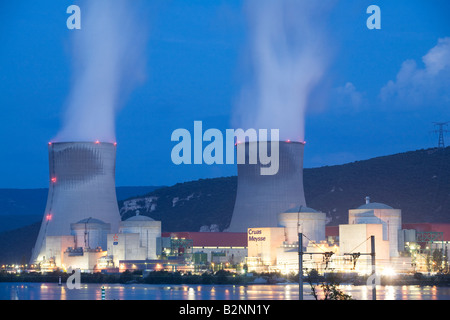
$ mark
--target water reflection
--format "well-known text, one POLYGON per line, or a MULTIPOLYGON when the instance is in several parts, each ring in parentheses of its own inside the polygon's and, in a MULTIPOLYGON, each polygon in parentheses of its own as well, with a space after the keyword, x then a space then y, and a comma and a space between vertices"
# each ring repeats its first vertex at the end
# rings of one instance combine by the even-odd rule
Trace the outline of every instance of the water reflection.
POLYGON ((369 300, 368 294, 369 290, 370 289, 366 286, 365 285, 362 291, 361 289, 361 300, 369 300))
POLYGON ((291 287, 290 285, 286 285, 284 289, 284 293, 286 301, 287 300, 291 300, 291 287))
POLYGON ((407 300, 408 298, 408 287, 405 285, 401 287, 401 300, 407 300))
POLYGON ((190 287, 191 288, 186 288, 188 293, 188 295, 187 299, 190 300, 194 300, 196 299, 195 290, 194 288, 190 287))
POLYGON ((384 300, 395 300, 396 295, 395 294, 395 290, 393 286, 386 286, 385 289, 385 296, 384 300))
POLYGON ((241 300, 246 300, 248 299, 247 292, 247 288, 244 286, 240 286, 239 289, 239 293, 238 297, 239 296, 241 300))
POLYGON ((61 286, 61 300, 67 300, 66 291, 66 290, 65 286, 61 286))
POLYGON ((432 300, 437 300, 437 290, 436 286, 434 286, 431 288, 431 292, 432 296, 431 295, 432 300))
MULTIPOLYGON (((69 289, 65 286, 59 286, 55 283, 30 283, 26 284, 18 283, 0 283, 0 300, 9 300, 13 299, 26 300, 101 300, 102 296, 101 289, 104 286, 106 300, 241 300, 298 300, 298 285, 294 284, 278 285, 250 285, 246 286, 234 285, 143 285, 135 284, 131 285, 111 284, 83 284, 80 289, 69 289)), ((450 288, 431 286, 424 287, 416 286, 377 286, 377 300, 450 300, 450 288)), ((372 300, 372 287, 362 286, 352 286, 346 285, 340 287, 343 292, 350 295, 357 300, 372 300)), ((303 294, 305 300, 314 300, 309 285, 304 285, 303 294)), ((323 293, 319 291, 319 298, 323 299, 323 293)))

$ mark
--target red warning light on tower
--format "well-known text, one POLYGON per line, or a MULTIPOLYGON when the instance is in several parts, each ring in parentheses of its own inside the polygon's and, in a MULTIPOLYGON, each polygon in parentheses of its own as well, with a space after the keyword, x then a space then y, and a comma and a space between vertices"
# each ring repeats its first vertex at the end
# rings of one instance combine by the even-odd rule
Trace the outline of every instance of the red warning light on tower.
POLYGON ((56 177, 52 177, 51 180, 52 183, 56 183, 57 182, 57 178, 56 177))

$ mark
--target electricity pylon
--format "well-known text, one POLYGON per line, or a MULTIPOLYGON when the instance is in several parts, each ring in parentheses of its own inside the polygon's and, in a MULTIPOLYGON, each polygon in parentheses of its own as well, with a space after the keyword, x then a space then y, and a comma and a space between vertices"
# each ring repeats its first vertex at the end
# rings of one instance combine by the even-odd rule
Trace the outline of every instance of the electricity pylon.
POLYGON ((434 125, 438 128, 433 132, 438 133, 439 138, 438 143, 438 148, 445 148, 444 133, 448 133, 450 131, 445 129, 445 127, 447 127, 450 122, 434 122, 434 125))

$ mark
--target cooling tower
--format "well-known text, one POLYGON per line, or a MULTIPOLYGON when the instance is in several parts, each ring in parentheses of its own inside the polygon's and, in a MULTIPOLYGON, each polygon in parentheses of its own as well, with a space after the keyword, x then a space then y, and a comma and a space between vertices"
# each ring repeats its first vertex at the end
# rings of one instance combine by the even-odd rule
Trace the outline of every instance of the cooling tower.
POLYGON ((48 196, 45 212, 35 246, 32 253, 31 264, 42 260, 45 255, 45 237, 50 236, 66 236, 71 235, 71 224, 87 218, 94 218, 109 224, 113 233, 117 232, 120 219, 115 188, 115 170, 116 144, 99 142, 73 142, 49 143, 48 147, 49 155, 49 170, 50 180, 48 196))
MULTIPOLYGON (((238 182, 236 199, 233 214, 230 225, 227 231, 232 232, 247 232, 247 228, 264 227, 278 227, 277 215, 291 208, 300 206, 306 206, 303 185, 303 161, 304 143, 296 142, 279 142, 279 169, 277 173, 273 175, 261 175, 261 167, 267 167, 260 163, 259 158, 256 164, 248 164, 250 144, 256 144, 259 142, 246 142, 245 145, 246 160, 245 164, 238 164, 238 182)), ((270 142, 268 149, 270 149, 270 142)))

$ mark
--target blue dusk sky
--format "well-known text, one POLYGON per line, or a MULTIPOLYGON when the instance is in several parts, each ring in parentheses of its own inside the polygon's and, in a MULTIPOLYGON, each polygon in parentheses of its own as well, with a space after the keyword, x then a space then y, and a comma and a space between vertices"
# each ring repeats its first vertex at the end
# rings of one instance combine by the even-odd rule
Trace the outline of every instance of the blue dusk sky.
MULTIPOLYGON (((259 98, 245 90, 258 68, 254 53, 264 55, 254 38, 262 30, 269 30, 279 63, 284 69, 265 74, 265 85, 274 88, 282 82, 291 85, 290 77, 306 85, 299 99, 306 105, 304 115, 304 137, 305 141, 304 168, 335 165, 413 150, 435 147, 438 141, 433 122, 450 122, 450 1, 362 0, 323 1, 319 8, 312 4, 300 5, 287 1, 292 6, 287 15, 258 7, 274 1, 234 0, 156 0, 140 2, 134 28, 127 28, 120 16, 114 18, 119 35, 113 37, 112 46, 122 41, 130 51, 116 55, 117 61, 126 61, 118 67, 119 85, 115 113, 115 139, 117 143, 116 186, 172 185, 179 182, 208 178, 236 175, 236 165, 174 165, 170 153, 176 143, 171 141, 172 132, 181 127, 193 132, 194 121, 203 121, 203 128, 227 129, 237 127, 234 118, 247 107, 241 98, 246 93, 249 111, 259 98), (381 8, 381 29, 368 30, 366 22, 370 15, 366 11, 371 4, 381 8), (281 52, 280 45, 284 36, 302 47, 296 57, 297 46, 288 47, 295 53, 281 52), (312 53, 304 61, 296 62, 306 52, 312 53), (279 30, 287 30, 287 34, 277 34, 279 30), (288 63, 292 57, 293 67, 288 63)), ((0 156, 0 188, 40 188, 48 186, 48 164, 47 143, 54 140, 62 130, 77 74, 82 74, 77 56, 103 54, 94 64, 100 69, 92 71, 95 76, 109 74, 109 60, 114 51, 106 48, 101 39, 77 47, 77 32, 89 33, 89 9, 83 1, 51 1, 13 0, 0 2, 0 134, 2 146, 0 156), (65 24, 70 15, 66 11, 70 4, 77 4, 81 9, 81 30, 69 30, 65 24)), ((273 107, 273 118, 297 121, 296 101, 282 94, 285 103, 272 95, 267 103, 273 107), (284 108, 284 104, 294 104, 293 110, 284 108)), ((105 7, 96 18, 100 24, 109 11, 105 7)), ((96 104, 86 103, 86 108, 96 115, 96 104)), ((262 97, 267 93, 263 87, 259 92, 262 97)), ((116 1, 106 1, 107 5, 114 6, 116 1)))

